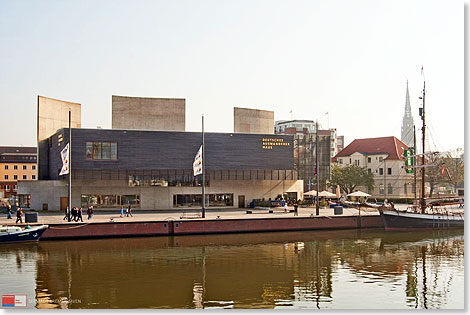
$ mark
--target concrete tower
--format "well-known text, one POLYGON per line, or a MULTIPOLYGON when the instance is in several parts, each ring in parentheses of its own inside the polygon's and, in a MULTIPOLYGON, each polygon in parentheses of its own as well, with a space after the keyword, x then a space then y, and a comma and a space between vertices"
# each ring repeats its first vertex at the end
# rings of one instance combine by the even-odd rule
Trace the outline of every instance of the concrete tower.
POLYGON ((408 80, 407 82, 405 110, 405 112, 403 118, 401 130, 401 141, 407 145, 408 146, 413 146, 414 133, 413 131, 414 121, 412 115, 410 103, 409 91, 408 86, 408 80))

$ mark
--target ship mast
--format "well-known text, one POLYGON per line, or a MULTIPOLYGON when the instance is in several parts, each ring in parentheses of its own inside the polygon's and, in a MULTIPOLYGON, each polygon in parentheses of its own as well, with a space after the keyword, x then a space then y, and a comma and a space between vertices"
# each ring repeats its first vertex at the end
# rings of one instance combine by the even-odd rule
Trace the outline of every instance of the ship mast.
MULTIPOLYGON (((425 213, 426 206, 424 197, 425 191, 425 166, 424 168, 425 162, 425 110, 425 80, 422 92, 422 97, 419 98, 422 99, 422 108, 419 109, 421 118, 422 120, 422 165, 421 172, 422 170, 421 176, 422 174, 421 191, 421 198, 420 202, 421 208, 421 213, 425 213)), ((423 73, 423 67, 421 70, 422 70, 423 73)))

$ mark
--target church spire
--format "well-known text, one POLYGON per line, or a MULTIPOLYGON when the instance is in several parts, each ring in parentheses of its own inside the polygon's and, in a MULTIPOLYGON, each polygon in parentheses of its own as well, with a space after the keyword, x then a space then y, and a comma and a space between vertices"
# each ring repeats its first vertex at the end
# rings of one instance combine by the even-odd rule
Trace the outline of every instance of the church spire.
POLYGON ((405 110, 402 123, 401 132, 401 141, 407 145, 408 146, 413 146, 413 139, 414 137, 413 133, 413 129, 414 123, 411 110, 410 99, 409 92, 408 81, 407 79, 406 95, 405 106, 405 110))

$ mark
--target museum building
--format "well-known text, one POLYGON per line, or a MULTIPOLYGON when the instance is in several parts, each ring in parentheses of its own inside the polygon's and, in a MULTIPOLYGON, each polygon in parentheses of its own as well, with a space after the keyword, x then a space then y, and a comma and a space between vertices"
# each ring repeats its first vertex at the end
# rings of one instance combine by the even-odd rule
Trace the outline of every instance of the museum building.
MULTIPOLYGON (((91 205, 98 209, 114 209, 130 205, 134 208, 144 210, 188 209, 201 207, 202 196, 201 191, 202 175, 194 176, 192 168, 195 156, 202 143, 202 132, 184 132, 184 121, 182 131, 174 130, 153 130, 119 129, 126 126, 113 126, 113 129, 84 129, 79 126, 72 128, 71 151, 72 206, 80 206, 84 208, 91 205)), ((254 129, 255 133, 217 133, 209 132, 205 133, 204 157, 205 161, 205 184, 206 206, 217 208, 242 208, 247 206, 252 199, 274 199, 280 197, 295 199, 303 199, 303 181, 298 179, 294 166, 293 135, 277 135, 254 129)), ((62 127, 50 135, 38 140, 38 181, 24 181, 18 188, 18 194, 29 197, 31 210, 64 210, 68 204, 68 186, 67 175, 58 175, 62 166, 61 152, 69 142, 69 129, 62 127)), ((235 108, 235 120, 244 118, 238 116, 235 108)))

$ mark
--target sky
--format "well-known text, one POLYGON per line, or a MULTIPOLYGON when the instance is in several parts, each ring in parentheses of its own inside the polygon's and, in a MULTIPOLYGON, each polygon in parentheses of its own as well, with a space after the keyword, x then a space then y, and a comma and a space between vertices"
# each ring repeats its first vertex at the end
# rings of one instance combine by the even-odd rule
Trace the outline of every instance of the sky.
POLYGON ((428 147, 442 152, 464 146, 464 1, 394 0, 323 0, 293 1, 261 0, 213 1, 209 0, 95 1, 12 1, 0 0, 0 111, 4 130, 0 135, 0 145, 36 146, 37 95, 82 103, 82 128, 111 128, 111 95, 174 98, 186 98, 186 131, 201 131, 201 114, 205 115, 205 130, 213 132, 233 132, 233 107, 244 107, 274 111, 275 120, 298 119, 317 120, 325 128, 337 128, 338 135, 344 135, 346 145, 358 138, 393 136, 400 138, 405 105, 406 85, 408 80, 413 117, 418 130, 421 126, 418 110, 423 83, 421 71, 423 65, 426 84, 426 112, 428 147))

